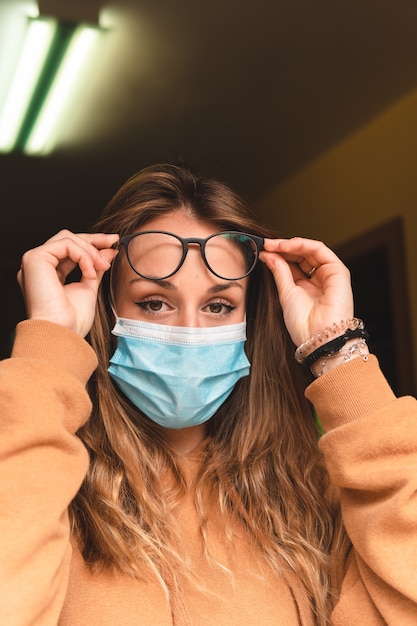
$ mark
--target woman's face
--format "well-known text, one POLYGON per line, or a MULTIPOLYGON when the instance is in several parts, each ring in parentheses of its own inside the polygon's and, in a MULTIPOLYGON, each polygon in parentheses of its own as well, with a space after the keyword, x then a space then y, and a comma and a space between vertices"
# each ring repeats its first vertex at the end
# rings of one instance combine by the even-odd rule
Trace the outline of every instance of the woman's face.
MULTIPOLYGON (((217 277, 207 268, 202 258, 199 245, 191 244, 184 262, 180 269, 171 277, 162 280, 141 278, 130 266, 123 250, 119 252, 122 256, 113 288, 116 312, 119 317, 183 327, 205 327, 243 322, 245 315, 245 305, 248 282, 248 278, 236 280, 225 280, 217 277)), ((138 230, 159 230, 171 232, 185 238, 190 237, 205 238, 218 231, 214 226, 199 222, 182 212, 178 211, 148 222, 145 227, 138 230)), ((162 263, 163 249, 160 254, 153 254, 152 266, 156 275, 158 260, 162 263)), ((226 269, 225 264, 233 263, 233 259, 219 258, 220 267, 226 269)))

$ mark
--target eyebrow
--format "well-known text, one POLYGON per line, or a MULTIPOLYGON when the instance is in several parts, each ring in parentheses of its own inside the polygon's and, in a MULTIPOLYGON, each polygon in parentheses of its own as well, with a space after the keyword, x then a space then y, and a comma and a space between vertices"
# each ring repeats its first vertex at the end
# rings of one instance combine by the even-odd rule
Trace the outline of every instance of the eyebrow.
MULTIPOLYGON (((137 282, 149 282, 157 284, 160 287, 166 289, 170 291, 176 291, 178 288, 167 280, 161 279, 147 279, 138 277, 140 278, 134 278, 128 283, 131 284, 137 282)), ((226 282, 217 284, 209 288, 208 291, 210 293, 219 293, 234 287, 238 287, 243 290, 243 285, 236 281, 228 281, 226 282)))
POLYGON ((238 287, 243 290, 243 285, 240 283, 236 281, 227 281, 226 283, 218 284, 211 287, 208 291, 211 293, 217 293, 229 289, 233 287, 238 287))
POLYGON ((166 280, 160 279, 154 279, 138 277, 139 278, 133 278, 133 279, 129 281, 129 285, 137 282, 140 283, 154 283, 161 287, 172 291, 177 289, 173 284, 166 280))

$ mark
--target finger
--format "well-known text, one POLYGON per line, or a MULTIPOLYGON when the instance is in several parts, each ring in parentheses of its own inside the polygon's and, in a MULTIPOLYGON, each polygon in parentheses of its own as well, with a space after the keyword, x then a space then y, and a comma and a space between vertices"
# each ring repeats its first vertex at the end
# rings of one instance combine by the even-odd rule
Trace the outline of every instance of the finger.
POLYGON ((279 296, 281 301, 285 299, 289 291, 296 286, 296 281, 303 275, 302 273, 295 264, 291 264, 278 253, 262 251, 259 256, 259 257, 267 266, 272 273, 276 284, 279 296))
MULTIPOLYGON (((100 259, 107 259, 99 254, 100 250, 112 248, 119 238, 119 234, 93 233, 74 233, 68 230, 62 230, 48 240, 44 245, 48 249, 52 243, 60 242, 66 244, 70 239, 78 246, 85 249, 87 256, 91 256, 93 263, 99 269, 103 269, 102 264, 100 259)), ((68 259, 60 259, 61 264, 60 269, 65 268, 65 264, 68 259)), ((84 263, 87 273, 89 272, 88 265, 88 261, 84 260, 84 263)), ((74 268, 71 265, 70 271, 74 268)))
POLYGON ((110 265, 118 254, 119 250, 112 248, 110 249, 104 249, 100 250, 100 255, 104 261, 105 262, 110 265))
POLYGON ((280 253, 288 260, 298 264, 302 264, 306 261, 313 265, 319 265, 331 262, 341 262, 337 255, 321 241, 298 237, 288 239, 279 239, 275 240, 269 239, 265 239, 264 249, 268 251, 275 251, 280 253))
MULTIPOLYGON (((99 269, 105 269, 107 256, 100 253, 101 250, 111 250, 119 238, 119 234, 93 233, 81 233, 75 234, 67 230, 63 230, 50 239, 49 242, 58 241, 65 241, 69 239, 73 241, 80 247, 85 249, 87 256, 91 256, 94 265, 99 269), (101 260, 104 260, 104 266, 102 267, 101 260)), ((108 258, 112 259, 113 255, 108 258)))
POLYGON ((46 243, 59 240, 61 239, 70 238, 77 242, 81 240, 93 246, 98 249, 111 248, 118 240, 120 236, 116 233, 75 233, 67 229, 63 229, 51 237, 46 243))
MULTIPOLYGON (((39 268, 42 263, 54 268, 59 277, 62 284, 73 269, 78 265, 83 277, 95 280, 97 271, 104 271, 108 269, 109 265, 106 254, 102 254, 101 250, 111 250, 110 246, 117 240, 118 236, 114 235, 97 234, 91 235, 86 234, 76 235, 68 231, 62 231, 51 238, 43 245, 27 252, 22 259, 22 266, 24 271, 39 268)), ((109 259, 114 258, 111 252, 109 259)))
POLYGON ((118 250, 114 249, 106 249, 100 251, 100 254, 102 262, 102 268, 95 267, 95 272, 94 276, 90 276, 82 272, 82 274, 80 282, 92 289, 95 294, 97 293, 99 285, 106 271, 111 267, 111 263, 118 254, 118 250))
POLYGON ((349 273, 347 268, 333 251, 320 241, 298 237, 288 239, 265 239, 264 250, 278 252, 288 261, 297 264, 305 276, 310 279, 315 278, 323 279, 329 272, 344 273, 348 275, 349 273))

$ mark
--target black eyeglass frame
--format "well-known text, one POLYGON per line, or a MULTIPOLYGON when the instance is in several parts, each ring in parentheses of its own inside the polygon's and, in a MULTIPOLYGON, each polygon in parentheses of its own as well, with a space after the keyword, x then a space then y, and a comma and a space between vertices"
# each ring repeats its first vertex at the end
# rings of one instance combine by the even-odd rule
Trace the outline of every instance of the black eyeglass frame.
POLYGON ((172 276, 181 268, 187 256, 189 244, 199 244, 201 255, 206 266, 212 274, 223 280, 239 280, 249 275, 257 264, 260 252, 263 248, 264 242, 264 238, 260 236, 254 235, 239 231, 221 231, 213 234, 205 238, 195 238, 197 237, 184 238, 171 232, 159 230, 151 230, 147 231, 143 231, 120 237, 119 246, 124 246, 127 259, 134 272, 143 278, 150 280, 163 280, 172 276), (137 270, 132 263, 129 256, 129 245, 132 239, 145 234, 162 234, 169 235, 177 239, 182 244, 182 257, 176 269, 167 275, 158 277, 152 277, 144 275, 137 270), (255 243, 256 249, 255 257, 251 267, 247 272, 240 276, 231 278, 225 278, 212 269, 207 260, 205 253, 205 248, 208 241, 213 238, 220 235, 234 235, 247 237, 255 243))

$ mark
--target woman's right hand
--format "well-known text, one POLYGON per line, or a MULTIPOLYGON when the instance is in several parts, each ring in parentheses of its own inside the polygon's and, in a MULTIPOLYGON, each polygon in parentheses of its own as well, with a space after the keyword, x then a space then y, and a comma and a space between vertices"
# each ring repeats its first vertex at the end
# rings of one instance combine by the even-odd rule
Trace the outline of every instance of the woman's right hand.
POLYGON ((22 259, 22 265, 17 276, 25 301, 28 318, 33 319, 50 321, 66 327, 83 337, 87 335, 93 323, 98 288, 101 280, 117 253, 112 247, 118 240, 118 234, 75 234, 65 229, 51 238, 44 244, 25 253, 22 259), (79 282, 64 283, 72 270, 78 266, 82 275, 79 282))

